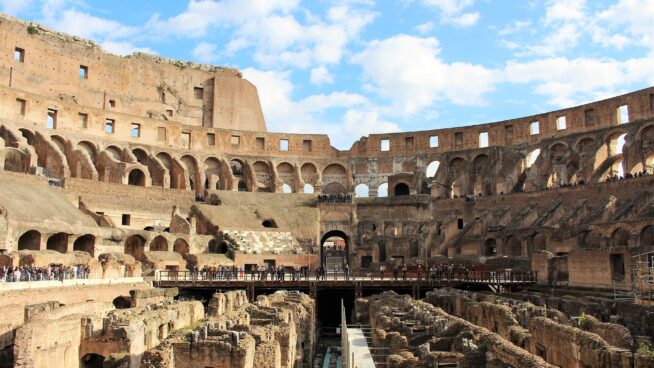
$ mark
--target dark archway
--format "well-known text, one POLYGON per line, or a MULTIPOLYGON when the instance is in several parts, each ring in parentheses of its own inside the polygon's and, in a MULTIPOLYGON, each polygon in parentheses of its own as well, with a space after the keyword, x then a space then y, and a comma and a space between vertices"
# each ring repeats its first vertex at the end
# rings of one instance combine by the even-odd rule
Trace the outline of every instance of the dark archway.
POLYGON ((331 270, 337 267, 342 270, 344 265, 348 263, 349 247, 349 238, 346 233, 340 230, 331 230, 324 234, 321 238, 320 244, 321 264, 326 270, 331 270))
POLYGON ((228 246, 226 242, 223 241, 219 243, 214 239, 213 239, 209 241, 208 249, 209 253, 222 254, 226 254, 228 250, 228 246))
POLYGON ((35 230, 31 230, 21 235, 18 241, 18 250, 40 250, 41 234, 35 230))
POLYGON ((80 367, 81 368, 103 368, 105 357, 99 354, 89 353, 91 354, 87 354, 81 358, 80 367))
POLYGON ((58 233, 49 237, 46 245, 46 249, 56 251, 62 253, 66 253, 67 251, 68 238, 68 234, 62 233, 58 233))
POLYGON ((179 254, 184 258, 190 253, 190 251, 188 243, 183 239, 180 238, 175 240, 173 247, 173 251, 178 253, 179 254))
POLYGON ((126 309, 131 307, 131 301, 129 297, 123 296, 117 296, 112 302, 112 303, 116 309, 126 309))
POLYGON ((394 196, 406 196, 410 194, 410 190, 409 186, 405 183, 398 183, 394 188, 394 196))
POLYGON ((387 259, 387 249, 386 242, 384 241, 380 241, 378 244, 378 261, 381 263, 386 261, 387 259))
POLYGON ((629 232, 624 229, 620 228, 617 228, 613 233, 611 237, 613 247, 627 247, 630 236, 629 232))
POLYGON ((496 239, 492 238, 488 238, 484 243, 482 251, 482 256, 488 257, 492 257, 497 255, 497 243, 496 239))
POLYGON ((267 219, 262 222, 262 226, 266 228, 276 228, 278 227, 274 219, 267 219))
POLYGON ((89 253, 93 258, 94 252, 95 236, 88 234, 81 236, 76 239, 73 245, 73 251, 81 251, 89 253))
POLYGON ((339 194, 347 192, 345 186, 340 183, 336 182, 333 182, 328 184, 323 188, 322 193, 325 194, 339 194))
POLYGON ((505 255, 510 256, 517 257, 522 256, 522 247, 521 242, 517 237, 513 236, 512 236, 508 238, 507 239, 505 245, 505 255))
POLYGON ((420 255, 420 248, 419 241, 416 239, 412 239, 414 240, 411 240, 409 248, 409 256, 413 258, 419 257, 420 255))
POLYGON ((160 235, 159 235, 152 240, 150 244, 149 250, 152 251, 168 251, 169 245, 168 247, 168 242, 166 238, 160 235))
POLYGON ((237 188, 239 192, 248 192, 248 189, 245 181, 243 180, 239 180, 238 184, 238 188, 237 188))
POLYGON ((134 169, 129 173, 128 178, 128 185, 141 186, 145 186, 145 174, 139 169, 134 169))
POLYGON ((138 261, 142 261, 144 258, 145 240, 142 236, 138 235, 132 235, 126 239, 124 249, 124 253, 131 255, 138 261))

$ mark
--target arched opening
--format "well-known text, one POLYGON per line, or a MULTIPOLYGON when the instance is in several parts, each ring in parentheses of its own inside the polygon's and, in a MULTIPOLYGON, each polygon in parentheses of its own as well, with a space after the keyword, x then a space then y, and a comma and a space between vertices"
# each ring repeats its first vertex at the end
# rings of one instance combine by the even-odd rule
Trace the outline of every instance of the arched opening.
POLYGON ((77 238, 74 242, 73 247, 73 251, 81 251, 89 253, 93 258, 94 252, 95 236, 87 234, 77 238))
POLYGON ((129 173, 128 178, 128 185, 139 186, 145 186, 145 174, 139 169, 134 169, 129 173))
POLYGON ((283 185, 282 183, 282 192, 288 194, 292 193, 292 189, 288 184, 284 183, 283 185))
POLYGON ((221 189, 220 181, 220 177, 221 165, 220 160, 214 157, 209 157, 204 161, 205 183, 205 189, 214 189, 218 190, 221 189))
POLYGON ((267 219, 262 222, 262 226, 266 228, 276 228, 278 227, 274 219, 267 219))
POLYGON ((135 148, 137 149, 132 150, 132 152, 136 159, 138 163, 147 166, 148 162, 148 154, 143 150, 139 148, 135 148))
POLYGON ((115 160, 118 161, 122 161, 122 152, 118 147, 114 146, 108 146, 104 151, 111 157, 115 160))
POLYGON ((541 151, 540 148, 532 150, 528 153, 526 158, 525 163, 526 168, 529 168, 535 163, 539 156, 541 151))
POLYGON ((155 230, 153 226, 147 226, 142 230, 147 231, 153 231, 155 230))
POLYGON ((31 230, 21 235, 18 241, 18 250, 40 250, 41 234, 35 230, 31 230))
POLYGON ((160 235, 159 235, 152 240, 150 244, 150 251, 168 251, 168 242, 166 238, 160 235))
POLYGON ((343 231, 337 230, 330 230, 321 237, 320 250, 321 248, 321 265, 328 271, 338 271, 343 270, 343 267, 347 264, 349 244, 349 238, 343 231))
POLYGON ((547 239, 546 235, 542 234, 537 234, 533 237, 532 246, 532 251, 542 251, 547 250, 547 239))
POLYGON ((627 247, 630 236, 629 232, 624 229, 620 228, 619 228, 615 230, 611 236, 612 246, 615 247, 627 247))
POLYGON ((27 170, 26 163, 24 163, 23 159, 25 155, 19 150, 11 148, 12 149, 5 149, 4 169, 5 171, 22 172, 26 172, 27 170))
POLYGON ((312 184, 306 183, 303 188, 304 193, 311 194, 312 194, 316 191, 315 190, 312 184))
POLYGON ((131 307, 131 302, 128 297, 121 296, 117 296, 112 302, 112 303, 116 309, 126 309, 131 307))
POLYGON ((295 174, 295 170, 294 166, 286 162, 279 163, 276 168, 277 170, 277 177, 283 182, 282 189, 283 193, 290 193, 293 191, 285 191, 285 185, 290 189, 295 188, 296 186, 295 174))
POLYGON ((336 182, 332 182, 324 187, 322 193, 325 194, 337 194, 344 193, 346 192, 346 188, 341 184, 336 182))
POLYGON ((506 241, 505 251, 505 255, 514 257, 518 257, 522 256, 522 248, 521 241, 516 237, 514 236, 510 236, 506 241))
POLYGON ((380 197, 388 197, 388 183, 384 183, 380 185, 379 184, 377 196, 380 197))
MULTIPOLYGON (((318 179, 318 173, 315 165, 311 163, 306 163, 301 166, 300 172, 302 179, 305 183, 311 185, 313 189, 313 187, 316 183, 318 179)), ((305 189, 305 193, 309 193, 306 191, 305 189)))
POLYGON ((46 249, 56 251, 62 253, 67 253, 68 234, 62 233, 58 233, 49 237, 46 245, 46 249))
POLYGON ((184 258, 190 253, 189 244, 183 239, 179 238, 175 240, 173 247, 173 251, 179 254, 184 258))
POLYGON ((497 255, 497 244, 496 239, 492 238, 488 238, 484 243, 482 251, 482 256, 488 257, 492 257, 497 255))
POLYGON ((368 197, 369 197, 369 189, 367 185, 362 183, 360 184, 358 184, 355 188, 355 197, 359 198, 368 197))
POLYGON ((80 366, 80 368, 103 368, 105 357, 101 355, 92 353, 84 355, 81 359, 80 366))
POLYGON ((654 246, 654 226, 650 225, 644 227, 641 232, 640 235, 640 242, 641 246, 654 246))
POLYGON ((127 238, 125 242, 124 249, 124 253, 133 256, 137 261, 141 261, 144 259, 145 241, 143 237, 139 235, 132 235, 127 238))
POLYGON ((189 186, 185 189, 195 190, 196 186, 194 185, 200 181, 200 177, 198 169, 198 165, 196 159, 192 156, 187 154, 181 157, 180 161, 185 167, 188 173, 188 180, 189 178, 188 184, 189 186))
POLYGON ((409 186, 405 183, 398 183, 394 188, 394 196, 406 196, 410 194, 410 190, 409 186))
POLYGON ((419 243, 417 239, 412 239, 409 246, 409 257, 416 258, 420 256, 420 247, 419 243))
POLYGON ((97 154, 97 150, 95 146, 91 143, 87 141, 81 141, 77 143, 77 148, 87 152, 92 162, 95 162, 97 154))
POLYGON ((438 161, 433 161, 429 163, 426 169, 426 178, 431 178, 435 176, 437 172, 440 165, 440 162, 438 161))
POLYGON ((209 253, 222 254, 226 254, 228 250, 228 246, 226 242, 223 241, 219 243, 214 239, 213 239, 209 241, 208 248, 209 253))
POLYGON ((380 263, 385 262, 387 259, 387 246, 385 241, 380 241, 378 244, 378 258, 380 263))
POLYGON ((601 247, 601 243, 602 237, 598 232, 594 231, 587 231, 581 235, 580 244, 580 248, 585 249, 598 249, 601 247))
POLYGON ((241 192, 247 192, 248 190, 247 186, 244 180, 242 180, 242 179, 238 181, 238 191, 241 192))
POLYGON ((244 175, 244 166, 243 162, 237 159, 234 159, 230 161, 230 166, 233 175, 238 177, 244 175))
POLYGON ((610 157, 623 153, 623 149, 625 144, 626 133, 622 133, 618 132, 613 134, 609 136, 608 141, 608 152, 610 157))

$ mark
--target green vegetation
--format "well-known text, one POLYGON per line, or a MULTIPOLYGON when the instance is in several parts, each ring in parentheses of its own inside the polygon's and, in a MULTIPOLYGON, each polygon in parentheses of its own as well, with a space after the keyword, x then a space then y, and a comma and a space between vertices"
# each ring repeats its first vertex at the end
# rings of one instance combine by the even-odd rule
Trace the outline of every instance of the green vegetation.
POLYGON ((35 27, 31 25, 29 25, 28 27, 27 25, 27 30, 28 34, 33 35, 35 35, 39 33, 38 29, 35 27))

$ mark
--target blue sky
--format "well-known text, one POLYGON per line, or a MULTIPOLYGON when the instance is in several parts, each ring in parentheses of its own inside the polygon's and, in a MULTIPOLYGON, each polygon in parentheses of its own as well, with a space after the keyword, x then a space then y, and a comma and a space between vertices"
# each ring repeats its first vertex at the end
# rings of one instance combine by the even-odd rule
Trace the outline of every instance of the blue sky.
POLYGON ((434 129, 504 120, 575 105, 654 85, 654 0, 527 0, 523 1, 459 0, 202 0, 180 1, 0 0, 0 8, 3 12, 95 41, 111 52, 123 55, 143 51, 167 57, 239 68, 258 88, 269 131, 328 133, 335 147, 345 149, 362 136, 371 133, 434 129))

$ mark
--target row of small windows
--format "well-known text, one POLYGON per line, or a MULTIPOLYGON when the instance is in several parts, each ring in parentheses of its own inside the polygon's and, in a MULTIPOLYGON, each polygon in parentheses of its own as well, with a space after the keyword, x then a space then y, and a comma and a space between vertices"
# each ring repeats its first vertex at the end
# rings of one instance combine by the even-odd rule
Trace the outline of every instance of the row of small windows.
MULTIPOLYGON (((14 51, 14 59, 16 62, 25 63, 25 59, 26 53, 25 49, 16 47, 14 51)), ((78 75, 80 79, 89 79, 89 67, 85 65, 80 65, 79 68, 78 75)), ((197 99, 203 99, 204 95, 204 89, 201 87, 194 87, 194 97, 197 99)), ((109 101, 111 107, 115 107, 115 103, 114 99, 109 101)), ((162 99, 165 103, 165 93, 162 93, 162 99)))
MULTIPOLYGON (((621 105, 616 110, 616 117, 618 124, 624 124, 629 122, 628 105, 621 105)), ((489 132, 480 132, 478 144, 480 148, 489 147, 489 132)), ((556 130, 567 130, 567 117, 562 115, 556 118, 556 130)), ((594 109, 585 110, 585 121, 587 126, 594 126, 594 109)), ((540 121, 535 121, 530 124, 529 129, 530 135, 540 135, 540 121)), ((463 132, 457 132, 454 136, 454 143, 455 147, 463 147, 463 132)), ((390 151, 390 139, 380 139, 380 151, 385 152, 390 151)), ((429 148, 437 148, 439 145, 439 136, 429 136, 429 148)), ((508 124, 505 128, 505 137, 509 140, 513 138, 513 126, 508 124)), ((413 137, 405 137, 405 150, 413 149, 413 137)), ((652 108, 654 111, 654 94, 650 96, 652 104, 652 108)))
MULTIPOLYGON (((47 116, 46 127, 49 129, 57 129, 57 110, 53 109, 47 109, 47 116)), ((115 134, 116 124, 116 120, 107 118, 104 125, 104 132, 108 134, 115 134)), ((141 137, 141 124, 137 123, 131 123, 130 136, 136 138, 141 137)), ((191 132, 181 132, 181 145, 185 147, 190 147, 191 136, 191 132)), ((87 128, 88 124, 88 114, 80 113, 78 115, 81 128, 87 128)), ((166 141, 166 127, 158 127, 157 141, 166 141)), ((16 99, 20 114, 25 115, 26 101, 22 99, 16 99)), ((215 133, 207 133, 207 146, 215 146, 216 142, 215 133)), ((289 143, 288 139, 280 139, 280 151, 289 151, 289 143)), ((256 148, 263 150, 265 147, 265 138, 261 137, 256 137, 256 148)), ((303 140, 303 151, 308 152, 312 151, 312 140, 303 140)), ((240 136, 236 135, 232 135, 230 141, 232 145, 236 146, 240 145, 240 136)))

